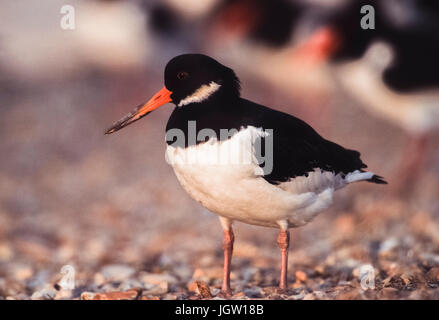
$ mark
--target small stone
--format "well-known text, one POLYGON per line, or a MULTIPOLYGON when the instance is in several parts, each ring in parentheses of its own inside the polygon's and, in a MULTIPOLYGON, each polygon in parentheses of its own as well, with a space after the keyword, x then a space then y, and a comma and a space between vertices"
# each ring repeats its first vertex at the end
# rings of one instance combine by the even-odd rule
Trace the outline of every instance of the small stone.
POLYGON ((316 272, 317 273, 321 275, 324 274, 325 270, 325 267, 322 265, 318 265, 320 266, 316 266, 314 269, 316 272))
POLYGON ((38 291, 34 292, 31 296, 31 300, 43 300, 43 298, 41 292, 38 291))
POLYGON ((162 282, 147 290, 143 293, 146 295, 160 295, 168 292, 169 288, 168 286, 168 282, 162 282))
POLYGON ((63 300, 72 299, 73 295, 73 291, 71 290, 61 290, 57 292, 54 298, 56 300, 63 300))
POLYGON ((93 299, 96 294, 97 293, 89 292, 82 292, 80 296, 80 299, 83 300, 93 300, 93 299))
POLYGON ((120 284, 118 288, 118 290, 123 291, 127 291, 132 289, 143 288, 144 288, 143 283, 134 279, 128 279, 120 284))
MULTIPOLYGON (((140 295, 141 291, 132 289, 134 290, 130 290, 121 292, 114 291, 116 292, 98 293, 97 293, 90 299, 83 299, 86 300, 134 300, 140 295)), ((81 297, 82 299, 82 294, 81 297)))
POLYGON ((101 272, 103 276, 106 280, 115 281, 120 281, 125 280, 132 276, 135 272, 135 270, 131 267, 124 265, 120 265, 114 264, 116 265, 108 265, 102 268, 101 272))
POLYGON ((398 239, 393 237, 393 238, 386 239, 385 241, 381 243, 378 251, 381 256, 386 257, 390 256, 392 251, 397 247, 398 247, 399 243, 398 239))
POLYGON ((161 283, 166 282, 170 284, 174 284, 178 282, 178 280, 173 276, 169 274, 165 274, 151 273, 142 272, 139 277, 139 279, 143 282, 152 284, 157 285, 161 283))
POLYGON ((198 288, 196 281, 192 281, 188 283, 187 287, 188 291, 193 292, 197 292, 198 288))
POLYGON ((262 289, 259 287, 252 287, 254 288, 245 289, 244 292, 247 297, 252 298, 260 298, 262 295, 262 289))
POLYGON ((392 300, 397 298, 397 296, 398 290, 394 288, 390 287, 386 287, 388 288, 383 288, 379 293, 379 297, 382 299, 390 299, 392 300))
POLYGON ((104 284, 105 282, 105 277, 100 273, 96 273, 93 278, 93 281, 96 286, 100 286, 104 284))
POLYGON ((214 296, 218 295, 221 291, 220 289, 216 288, 211 288, 211 292, 213 296, 214 296))
POLYGON ((196 279, 199 278, 204 277, 205 275, 205 273, 203 269, 199 268, 198 268, 196 269, 195 269, 193 274, 192 277, 196 279))
POLYGON ((406 286, 410 284, 411 283, 410 276, 406 274, 402 274, 400 277, 403 281, 406 286))
POLYGON ((326 298, 326 296, 325 292, 321 291, 314 291, 313 293, 316 298, 318 299, 322 299, 326 298))
POLYGON ((179 266, 175 267, 173 271, 174 271, 175 275, 181 279, 190 279, 192 272, 190 268, 186 266, 179 266))
POLYGON ((427 274, 427 278, 432 281, 439 281, 439 267, 434 267, 429 270, 427 274))
POLYGON ((296 282, 292 284, 292 288, 294 289, 298 289, 303 287, 303 284, 298 282, 296 282))
POLYGON ((206 298, 210 299, 213 297, 210 291, 210 289, 206 282, 200 281, 196 281, 197 286, 198 290, 199 293, 202 298, 206 298))
POLYGON ((302 283, 306 282, 307 278, 307 276, 305 272, 299 270, 295 272, 296 276, 296 281, 302 282, 302 283))
POLYGON ((315 300, 315 298, 313 294, 312 293, 308 293, 310 294, 306 294, 303 299, 304 300, 315 300))
POLYGON ((29 280, 27 284, 27 287, 33 291, 37 291, 42 290, 46 286, 49 281, 50 275, 49 271, 45 270, 42 270, 35 275, 30 279, 29 280))
POLYGON ((423 253, 422 252, 421 257, 425 262, 428 265, 435 266, 439 266, 439 255, 435 254, 427 253, 423 253))
MULTIPOLYGON (((209 279, 217 279, 222 277, 223 273, 223 268, 219 267, 211 267, 209 268, 202 268, 204 269, 199 268, 194 271, 193 278, 196 279, 202 279, 206 278, 209 279)), ((231 279, 235 278, 234 277, 234 273, 232 271, 231 275, 231 279)))
POLYGON ((30 278, 33 274, 33 270, 28 266, 21 265, 16 267, 12 270, 13 274, 13 277, 17 280, 22 281, 30 278))
POLYGON ((48 286, 39 291, 34 292, 31 297, 32 300, 53 300, 58 292, 53 288, 48 286))
POLYGON ((244 297, 246 294, 242 291, 236 293, 232 296, 235 297, 239 297, 237 298, 241 297, 244 297))
POLYGON ((254 276, 260 271, 256 268, 245 268, 242 273, 242 277, 245 282, 247 282, 254 278, 254 276))
MULTIPOLYGON (((161 299, 157 296, 142 296, 140 300, 159 300, 161 299)), ((174 298, 173 300, 175 300, 174 298)))
POLYGON ((11 259, 13 255, 13 252, 10 247, 7 243, 0 243, 0 261, 7 261, 11 259))
POLYGON ((302 290, 299 294, 289 296, 288 299, 289 300, 300 300, 304 299, 305 295, 306 297, 305 291, 302 290))

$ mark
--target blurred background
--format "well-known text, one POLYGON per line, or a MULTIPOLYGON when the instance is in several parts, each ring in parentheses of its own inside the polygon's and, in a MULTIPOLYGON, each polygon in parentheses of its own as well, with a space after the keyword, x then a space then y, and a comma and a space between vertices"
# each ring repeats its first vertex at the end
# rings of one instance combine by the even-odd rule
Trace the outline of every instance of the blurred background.
POLYGON ((427 0, 362 1, 358 0, 115 0, 25 1, 0 1, 0 299, 63 299, 95 297, 94 293, 138 289, 144 299, 200 299, 194 280, 207 282, 215 296, 220 286, 222 267, 222 231, 217 218, 185 194, 164 159, 166 122, 174 106, 168 105, 119 133, 105 137, 105 128, 163 87, 163 70, 168 60, 181 53, 205 53, 234 69, 242 81, 242 96, 304 119, 326 138, 362 152, 362 158, 374 172, 385 177, 390 185, 357 184, 337 193, 335 204, 305 227, 292 230, 289 277, 291 284, 289 295, 279 295, 269 289, 278 282, 279 252, 276 244, 277 230, 236 223, 232 283, 236 298, 298 299, 439 298, 439 153, 438 149, 439 105, 439 5, 427 0), (60 269, 67 264, 75 267, 75 290, 64 290, 55 284, 61 280, 60 269), (375 269, 375 290, 362 291, 358 271, 365 264, 375 269), (62 29, 61 22, 68 13, 61 8, 68 3, 74 10, 74 29, 62 29))

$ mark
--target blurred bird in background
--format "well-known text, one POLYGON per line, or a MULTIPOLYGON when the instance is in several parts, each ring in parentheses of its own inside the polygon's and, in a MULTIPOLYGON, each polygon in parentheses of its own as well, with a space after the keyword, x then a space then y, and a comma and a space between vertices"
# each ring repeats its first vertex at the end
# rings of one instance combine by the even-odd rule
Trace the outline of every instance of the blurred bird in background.
POLYGON ((7 72, 25 76, 30 79, 57 79, 75 76, 79 73, 94 70, 103 70, 117 72, 127 72, 147 65, 152 49, 152 40, 150 31, 145 28, 147 17, 141 13, 137 4, 129 1, 90 1, 76 0, 72 3, 76 12, 75 29, 71 30, 63 30, 60 26, 60 15, 57 1, 47 1, 39 5, 37 10, 31 11, 27 9, 28 4, 21 2, 5 4, 2 8, 1 14, 3 23, 0 32, 2 42, 0 58, 4 65, 7 72), (54 4, 58 7, 56 19, 47 19, 47 15, 54 13, 53 8, 54 4), (54 61, 58 64, 57 68, 52 68, 54 61), (57 50, 50 50, 54 45, 57 50), (18 14, 22 19, 16 19, 18 14))
POLYGON ((333 65, 332 72, 339 84, 349 93, 371 112, 404 130, 409 138, 394 179, 396 192, 410 191, 429 158, 429 141, 431 134, 439 128, 439 65, 436 60, 439 54, 439 13, 437 4, 422 0, 405 0, 403 1, 352 1, 341 6, 321 19, 322 24, 302 48, 304 55, 311 55, 316 52, 333 65), (359 22, 363 15, 360 8, 365 5, 372 5, 375 10, 375 29, 364 30, 359 22))

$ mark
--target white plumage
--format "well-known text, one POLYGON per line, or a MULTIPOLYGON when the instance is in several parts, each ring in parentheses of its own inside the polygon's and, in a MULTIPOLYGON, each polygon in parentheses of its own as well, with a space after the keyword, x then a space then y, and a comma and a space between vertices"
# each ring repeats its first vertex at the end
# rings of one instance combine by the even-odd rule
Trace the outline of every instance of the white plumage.
POLYGON ((332 202, 334 191, 341 188, 350 183, 370 179, 374 173, 357 171, 347 174, 344 178, 342 175, 316 169, 307 176, 297 177, 286 182, 276 185, 271 184, 263 178, 263 171, 259 166, 256 159, 254 145, 256 138, 268 134, 261 129, 250 126, 241 130, 229 139, 222 142, 212 138, 207 142, 185 148, 168 146, 166 152, 166 159, 173 168, 179 181, 188 194, 212 212, 229 219, 256 225, 271 227, 296 227, 304 225, 309 222, 320 212, 328 207, 332 202))

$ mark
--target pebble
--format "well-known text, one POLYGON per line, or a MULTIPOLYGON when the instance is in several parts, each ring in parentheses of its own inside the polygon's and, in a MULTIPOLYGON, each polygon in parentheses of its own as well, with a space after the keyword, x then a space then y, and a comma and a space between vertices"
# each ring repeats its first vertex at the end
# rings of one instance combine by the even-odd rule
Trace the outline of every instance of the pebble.
POLYGON ((427 278, 433 281, 439 281, 439 267, 434 267, 429 270, 427 274, 427 278))
POLYGON ((197 293, 198 287, 196 281, 192 281, 187 284, 187 288, 189 292, 193 292, 197 293))
POLYGON ((213 297, 209 287, 208 284, 202 281, 196 281, 197 287, 198 287, 198 291, 201 297, 207 299, 205 298, 210 299, 213 297))
POLYGON ((379 298, 382 299, 388 299, 392 300, 396 298, 397 296, 398 290, 394 288, 388 287, 387 288, 383 288, 379 293, 379 298))
POLYGON ((435 266, 439 266, 439 255, 435 254, 427 253, 422 253, 421 256, 421 258, 429 264, 435 266))
POLYGON ((296 276, 296 281, 302 282, 302 283, 306 282, 307 278, 307 276, 305 272, 298 270, 298 272, 297 270, 295 274, 296 276))
MULTIPOLYGON (((160 297, 156 296, 143 296, 139 299, 142 300, 160 300, 160 297)), ((167 300, 176 300, 174 299, 164 299, 167 300)))
POLYGON ((291 300, 300 300, 304 299, 304 298, 306 295, 305 291, 302 290, 299 294, 289 296, 288 299, 291 300))
POLYGON ((132 289, 132 290, 125 291, 121 291, 117 292, 118 291, 102 293, 97 293, 83 292, 81 295, 81 300, 135 300, 141 293, 141 291, 132 289))
POLYGON ((102 275, 103 274, 98 272, 98 273, 95 274, 93 278, 93 281, 96 286, 100 286, 104 284, 105 282, 105 277, 102 275))
POLYGON ((82 292, 80 296, 80 299, 83 300, 93 300, 93 298, 96 294, 97 293, 89 292, 82 292))
POLYGON ((262 297, 262 289, 259 287, 253 287, 244 290, 245 295, 250 298, 258 298, 262 297))
POLYGON ((315 300, 315 296, 311 293, 307 294, 306 294, 303 299, 304 300, 315 300))
MULTIPOLYGON (((199 268, 195 269, 195 270, 192 277, 195 279, 202 279, 206 278, 209 279, 213 279, 222 278, 223 272, 223 268, 221 267, 213 267, 209 268, 199 268)), ((230 277, 232 278, 230 279, 234 279, 234 273, 232 272, 230 277)))
POLYGON ((177 278, 169 274, 165 273, 160 274, 156 273, 150 273, 142 272, 139 277, 139 279, 143 282, 151 284, 157 285, 161 283, 166 282, 170 284, 175 284, 178 282, 177 278))
POLYGON ((56 300, 65 300, 72 299, 73 297, 73 291, 71 290, 61 290, 57 292, 54 298, 56 300))
MULTIPOLYGON (((143 287, 142 282, 135 279, 129 279, 123 282, 122 282, 118 288, 118 290, 123 291, 125 291, 138 288, 144 288, 144 285, 143 287)), ((149 287, 148 288, 149 290, 149 287)))
POLYGON ((101 273, 105 280, 114 281, 120 281, 125 280, 132 276, 135 272, 135 270, 131 267, 130 266, 114 264, 115 265, 109 265, 105 266, 101 269, 101 273))
POLYGON ((168 292, 169 288, 168 287, 168 282, 162 282, 149 289, 144 291, 144 294, 147 295, 160 295, 168 292))
POLYGON ((11 260, 13 256, 13 252, 9 245, 6 243, 0 243, 0 261, 7 261, 11 260))
POLYGON ((192 271, 189 267, 185 266, 178 266, 173 269, 175 270, 173 270, 177 277, 178 277, 181 279, 190 279, 191 275, 192 275, 192 271))
POLYGON ((27 284, 27 288, 28 286, 30 290, 38 291, 44 288, 49 281, 50 274, 48 270, 43 270, 39 272, 35 275, 35 276, 31 278, 27 284))
POLYGON ((15 279, 21 281, 29 279, 33 275, 33 271, 32 268, 26 265, 15 265, 10 271, 15 279))
POLYGON ((394 237, 387 239, 383 242, 381 243, 378 251, 381 256, 386 257, 390 256, 392 251, 397 247, 398 247, 399 243, 398 239, 394 237))
POLYGON ((58 292, 52 287, 48 285, 43 289, 38 291, 35 291, 31 296, 31 300, 50 300, 54 299, 58 292))
POLYGON ((316 298, 318 299, 322 299, 326 298, 326 293, 322 291, 314 291, 313 293, 316 298))

